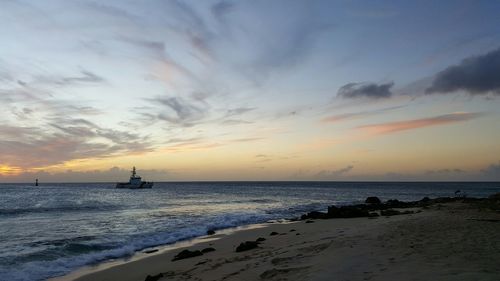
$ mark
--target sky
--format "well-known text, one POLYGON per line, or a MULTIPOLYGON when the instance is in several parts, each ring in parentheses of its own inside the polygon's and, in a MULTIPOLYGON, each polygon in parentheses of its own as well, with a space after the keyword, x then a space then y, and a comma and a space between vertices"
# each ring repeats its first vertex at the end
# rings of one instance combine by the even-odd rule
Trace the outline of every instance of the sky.
POLYGON ((38 177, 42 182, 125 181, 133 165, 146 180, 161 181, 244 180, 435 181, 500 181, 500 2, 496 1, 180 1, 63 1, 36 1, 0 0, 0 182, 31 182, 38 177))

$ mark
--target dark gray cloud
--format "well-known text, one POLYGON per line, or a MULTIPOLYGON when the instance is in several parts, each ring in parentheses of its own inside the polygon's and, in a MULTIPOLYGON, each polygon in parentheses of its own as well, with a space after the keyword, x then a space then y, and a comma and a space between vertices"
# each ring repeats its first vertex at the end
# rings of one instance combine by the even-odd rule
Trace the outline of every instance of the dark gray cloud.
POLYGON ((460 64, 449 67, 437 74, 434 79, 431 86, 426 89, 426 94, 449 93, 459 91, 465 91, 471 95, 485 95, 487 94, 500 95, 500 48, 485 54, 464 59, 460 64))
POLYGON ((343 86, 338 90, 337 97, 347 99, 366 98, 373 99, 377 99, 390 98, 394 94, 390 91, 394 84, 392 81, 388 83, 379 84, 373 83, 349 83, 343 86))

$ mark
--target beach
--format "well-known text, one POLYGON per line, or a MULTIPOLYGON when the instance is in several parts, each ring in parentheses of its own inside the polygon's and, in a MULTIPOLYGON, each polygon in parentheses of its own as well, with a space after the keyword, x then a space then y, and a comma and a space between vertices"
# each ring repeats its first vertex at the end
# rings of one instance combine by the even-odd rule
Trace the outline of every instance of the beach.
POLYGON ((226 234, 219 234, 203 237, 183 248, 175 248, 144 255, 140 258, 95 268, 90 267, 54 280, 98 281, 103 280, 139 281, 148 280, 498 280, 500 276, 498 261, 500 257, 500 215, 497 200, 448 200, 451 202, 433 203, 428 206, 400 209, 411 212, 396 214, 355 218, 307 219, 292 222, 263 224, 226 234), (212 248, 216 251, 208 251, 199 256, 172 261, 177 254, 184 250, 194 251, 212 248), (239 252, 235 251, 241 242, 261 240, 255 248, 239 252))

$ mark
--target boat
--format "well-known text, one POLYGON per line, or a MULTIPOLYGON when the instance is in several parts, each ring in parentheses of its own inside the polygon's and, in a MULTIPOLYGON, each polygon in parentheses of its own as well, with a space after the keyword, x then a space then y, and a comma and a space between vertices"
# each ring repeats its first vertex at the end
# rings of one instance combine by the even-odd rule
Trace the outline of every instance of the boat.
POLYGON ((116 188, 140 189, 150 188, 152 188, 153 184, 153 182, 148 182, 144 181, 143 182, 141 177, 137 175, 136 171, 136 167, 134 166, 131 172, 131 176, 130 177, 129 182, 120 182, 116 184, 116 188))

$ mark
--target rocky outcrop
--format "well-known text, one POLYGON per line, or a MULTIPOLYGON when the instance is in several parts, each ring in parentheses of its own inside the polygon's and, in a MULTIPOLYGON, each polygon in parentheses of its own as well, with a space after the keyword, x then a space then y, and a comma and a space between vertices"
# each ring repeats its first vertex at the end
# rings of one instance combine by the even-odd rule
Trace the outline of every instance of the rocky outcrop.
POLYGON ((198 250, 192 251, 186 249, 177 254, 172 260, 173 261, 175 261, 183 259, 190 258, 203 255, 203 253, 202 252, 198 250))
POLYGON ((236 252, 240 252, 249 250, 254 249, 258 247, 258 242, 254 241, 248 241, 240 243, 240 245, 236 248, 236 252))
POLYGON ((365 200, 366 204, 358 204, 338 207, 333 205, 328 208, 327 212, 313 211, 303 215, 299 218, 302 220, 320 219, 343 218, 368 217, 375 217, 379 214, 375 211, 388 211, 381 215, 388 216, 395 215, 395 212, 400 212, 397 214, 409 214, 414 212, 408 211, 403 212, 394 210, 392 209, 397 209, 421 207, 427 206, 434 203, 444 203, 457 201, 476 200, 479 199, 467 198, 461 198, 443 197, 432 199, 425 197, 421 200, 407 202, 394 199, 389 200, 384 203, 377 197, 369 197, 365 200))
POLYGON ((372 196, 374 197, 367 197, 365 201, 365 203, 370 204, 380 204, 381 202, 381 201, 378 197, 372 196))
POLYGON ((493 200, 500 200, 500 193, 495 193, 497 194, 490 195, 488 198, 488 199, 493 200))
POLYGON ((329 218, 347 218, 362 217, 366 217, 370 216, 369 211, 363 208, 361 208, 353 206, 343 206, 341 207, 331 206, 327 208, 329 209, 327 214, 329 218))
POLYGON ((209 248, 205 248, 200 251, 204 254, 210 252, 216 251, 216 249, 212 247, 207 247, 209 248))

